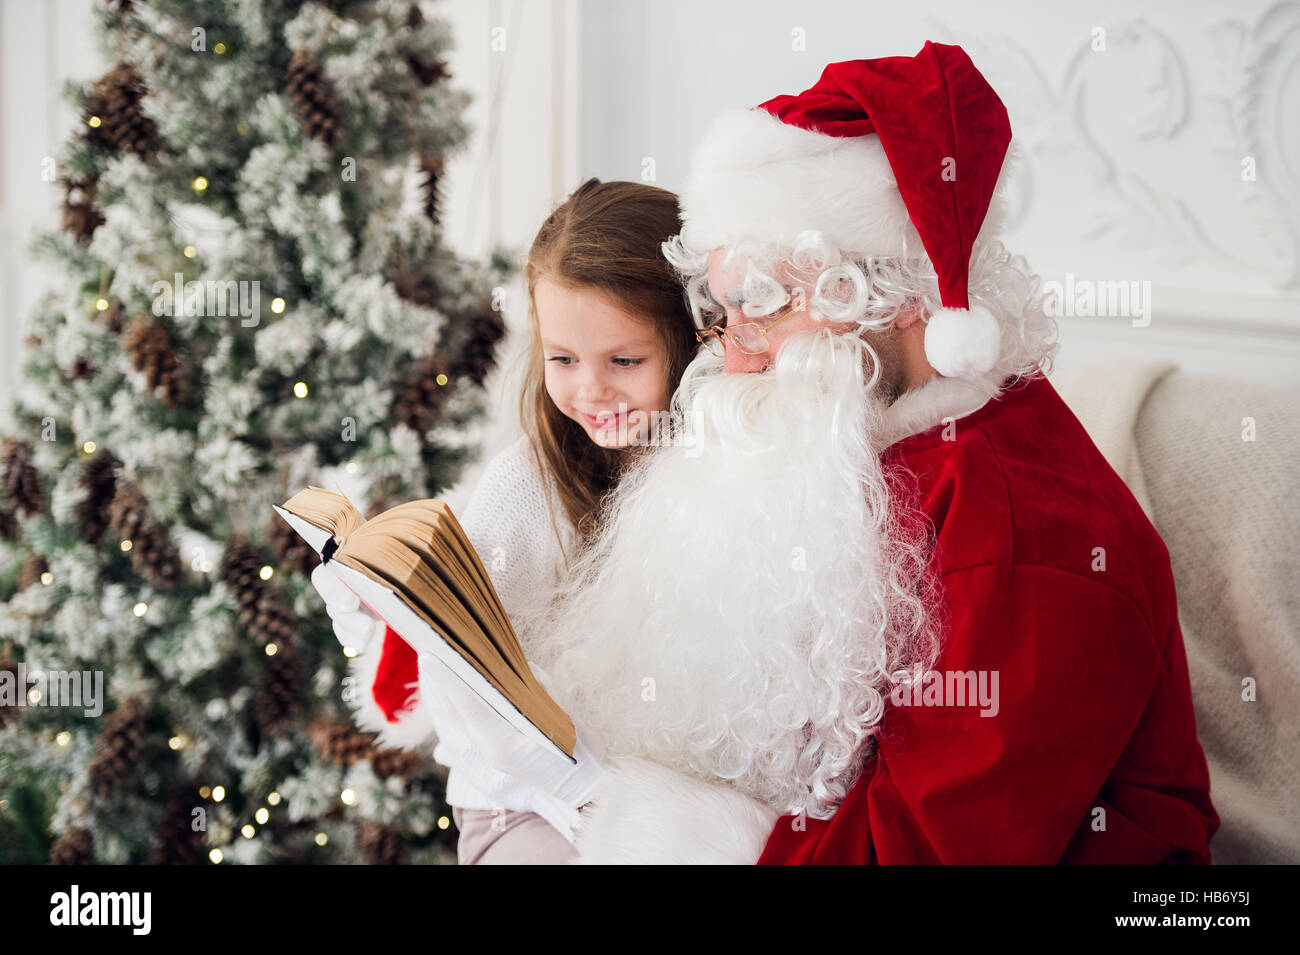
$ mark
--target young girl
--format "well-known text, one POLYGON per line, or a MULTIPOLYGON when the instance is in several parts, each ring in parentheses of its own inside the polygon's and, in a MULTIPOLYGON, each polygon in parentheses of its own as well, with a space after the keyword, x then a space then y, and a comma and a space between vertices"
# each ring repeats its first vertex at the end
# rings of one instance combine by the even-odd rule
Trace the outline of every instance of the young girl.
MULTIPOLYGON (((526 609, 542 604, 575 554, 590 541, 600 524, 603 496, 614 487, 629 457, 650 446, 652 423, 665 412, 682 373, 696 353, 695 326, 680 283, 659 247, 682 228, 675 195, 649 185, 591 179, 574 192, 541 226, 528 255, 524 274, 529 294, 532 343, 519 409, 524 435, 489 461, 460 519, 527 651, 526 609)), ((420 668, 413 650, 365 609, 320 566, 312 579, 325 598, 340 641, 360 651, 350 664, 358 692, 352 703, 358 725, 379 734, 379 744, 413 748, 436 736, 442 745, 463 750, 467 741, 437 702, 435 684, 417 677, 420 668)), ((567 839, 544 819, 549 807, 524 786, 502 799, 502 786, 490 798, 452 768, 446 792, 459 833, 458 857, 461 864, 561 862, 574 854, 567 839)))

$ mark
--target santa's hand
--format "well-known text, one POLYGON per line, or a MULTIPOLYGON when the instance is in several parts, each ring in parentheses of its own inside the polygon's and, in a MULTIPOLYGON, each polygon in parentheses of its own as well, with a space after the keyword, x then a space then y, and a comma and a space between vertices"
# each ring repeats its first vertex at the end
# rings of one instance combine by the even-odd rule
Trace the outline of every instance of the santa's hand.
POLYGON ((311 577, 312 584, 324 599, 327 612, 332 619, 334 632, 341 645, 361 653, 376 635, 383 635, 384 622, 360 602, 359 597, 347 587, 327 563, 322 563, 313 570, 311 577))
MULTIPOLYGON (((428 681, 437 683, 440 701, 454 709, 459 719, 452 721, 443 718, 440 722, 456 726, 460 732, 459 745, 443 752, 464 765, 476 765, 531 787, 568 810, 576 810, 590 801, 603 770, 600 760, 603 754, 576 723, 575 763, 571 761, 554 747, 522 734, 439 660, 440 667, 422 667, 422 684, 428 669, 428 681)), ((549 687, 549 677, 534 667, 535 674, 544 687, 549 687)), ((423 695, 427 706, 433 692, 423 695)))
POLYGON ((521 780, 498 771, 487 765, 487 758, 460 729, 447 732, 461 717, 445 700, 443 714, 439 721, 440 739, 433 751, 435 761, 447 767, 456 777, 466 780, 476 794, 499 809, 536 814, 545 820, 566 839, 573 843, 579 818, 577 809, 521 780))

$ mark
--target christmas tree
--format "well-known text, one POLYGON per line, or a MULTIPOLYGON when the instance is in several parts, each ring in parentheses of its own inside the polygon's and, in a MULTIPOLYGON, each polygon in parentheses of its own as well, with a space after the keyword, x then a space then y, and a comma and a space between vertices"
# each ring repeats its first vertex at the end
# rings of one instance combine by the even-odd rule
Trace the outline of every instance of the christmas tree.
POLYGON ((350 488, 363 512, 444 491, 475 455, 473 434, 486 406, 482 385, 505 327, 496 304, 513 267, 502 251, 472 263, 447 248, 439 220, 439 182, 447 157, 466 142, 466 95, 448 83, 448 26, 412 0, 99 0, 96 30, 113 68, 91 85, 68 84, 84 120, 45 173, 64 201, 61 228, 36 236, 33 249, 55 262, 62 278, 31 315, 23 379, 0 436, 0 862, 447 862, 455 859, 441 772, 427 754, 383 749, 350 722, 346 661, 308 576, 317 559, 270 509, 307 484, 350 488))

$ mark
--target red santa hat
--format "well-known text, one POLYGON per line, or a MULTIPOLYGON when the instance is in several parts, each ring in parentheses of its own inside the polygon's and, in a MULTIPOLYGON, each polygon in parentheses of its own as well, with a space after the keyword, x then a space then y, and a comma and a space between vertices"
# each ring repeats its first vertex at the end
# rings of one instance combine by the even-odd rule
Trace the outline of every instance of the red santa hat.
POLYGON ((929 42, 913 57, 890 57, 829 64, 815 86, 798 95, 780 95, 752 109, 730 111, 719 116, 694 154, 682 200, 683 240, 702 251, 752 238, 790 244, 802 230, 820 230, 846 252, 877 256, 915 255, 919 243, 935 268, 942 307, 929 317, 925 335, 926 358, 942 376, 975 378, 991 370, 999 354, 1000 328, 991 312, 968 301, 968 272, 972 246, 983 225, 995 231, 1001 219, 998 184, 1012 133, 1004 104, 960 47, 929 42))

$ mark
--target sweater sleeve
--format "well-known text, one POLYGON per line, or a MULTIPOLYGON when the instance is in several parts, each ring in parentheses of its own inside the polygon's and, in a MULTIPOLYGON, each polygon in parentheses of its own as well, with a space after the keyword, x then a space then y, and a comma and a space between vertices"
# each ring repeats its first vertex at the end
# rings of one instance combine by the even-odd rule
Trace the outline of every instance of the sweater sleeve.
POLYGON ((1174 608, 1156 615, 1163 631, 1154 635, 1145 614, 1130 598, 1111 587, 1078 574, 1032 565, 981 565, 944 575, 953 611, 937 678, 960 672, 983 673, 992 692, 977 705, 958 705, 952 694, 901 694, 890 703, 875 755, 831 819, 779 818, 759 863, 1002 864, 1209 862, 1208 840, 1218 823, 1208 799, 1209 777, 1196 736, 1185 657, 1174 608))

